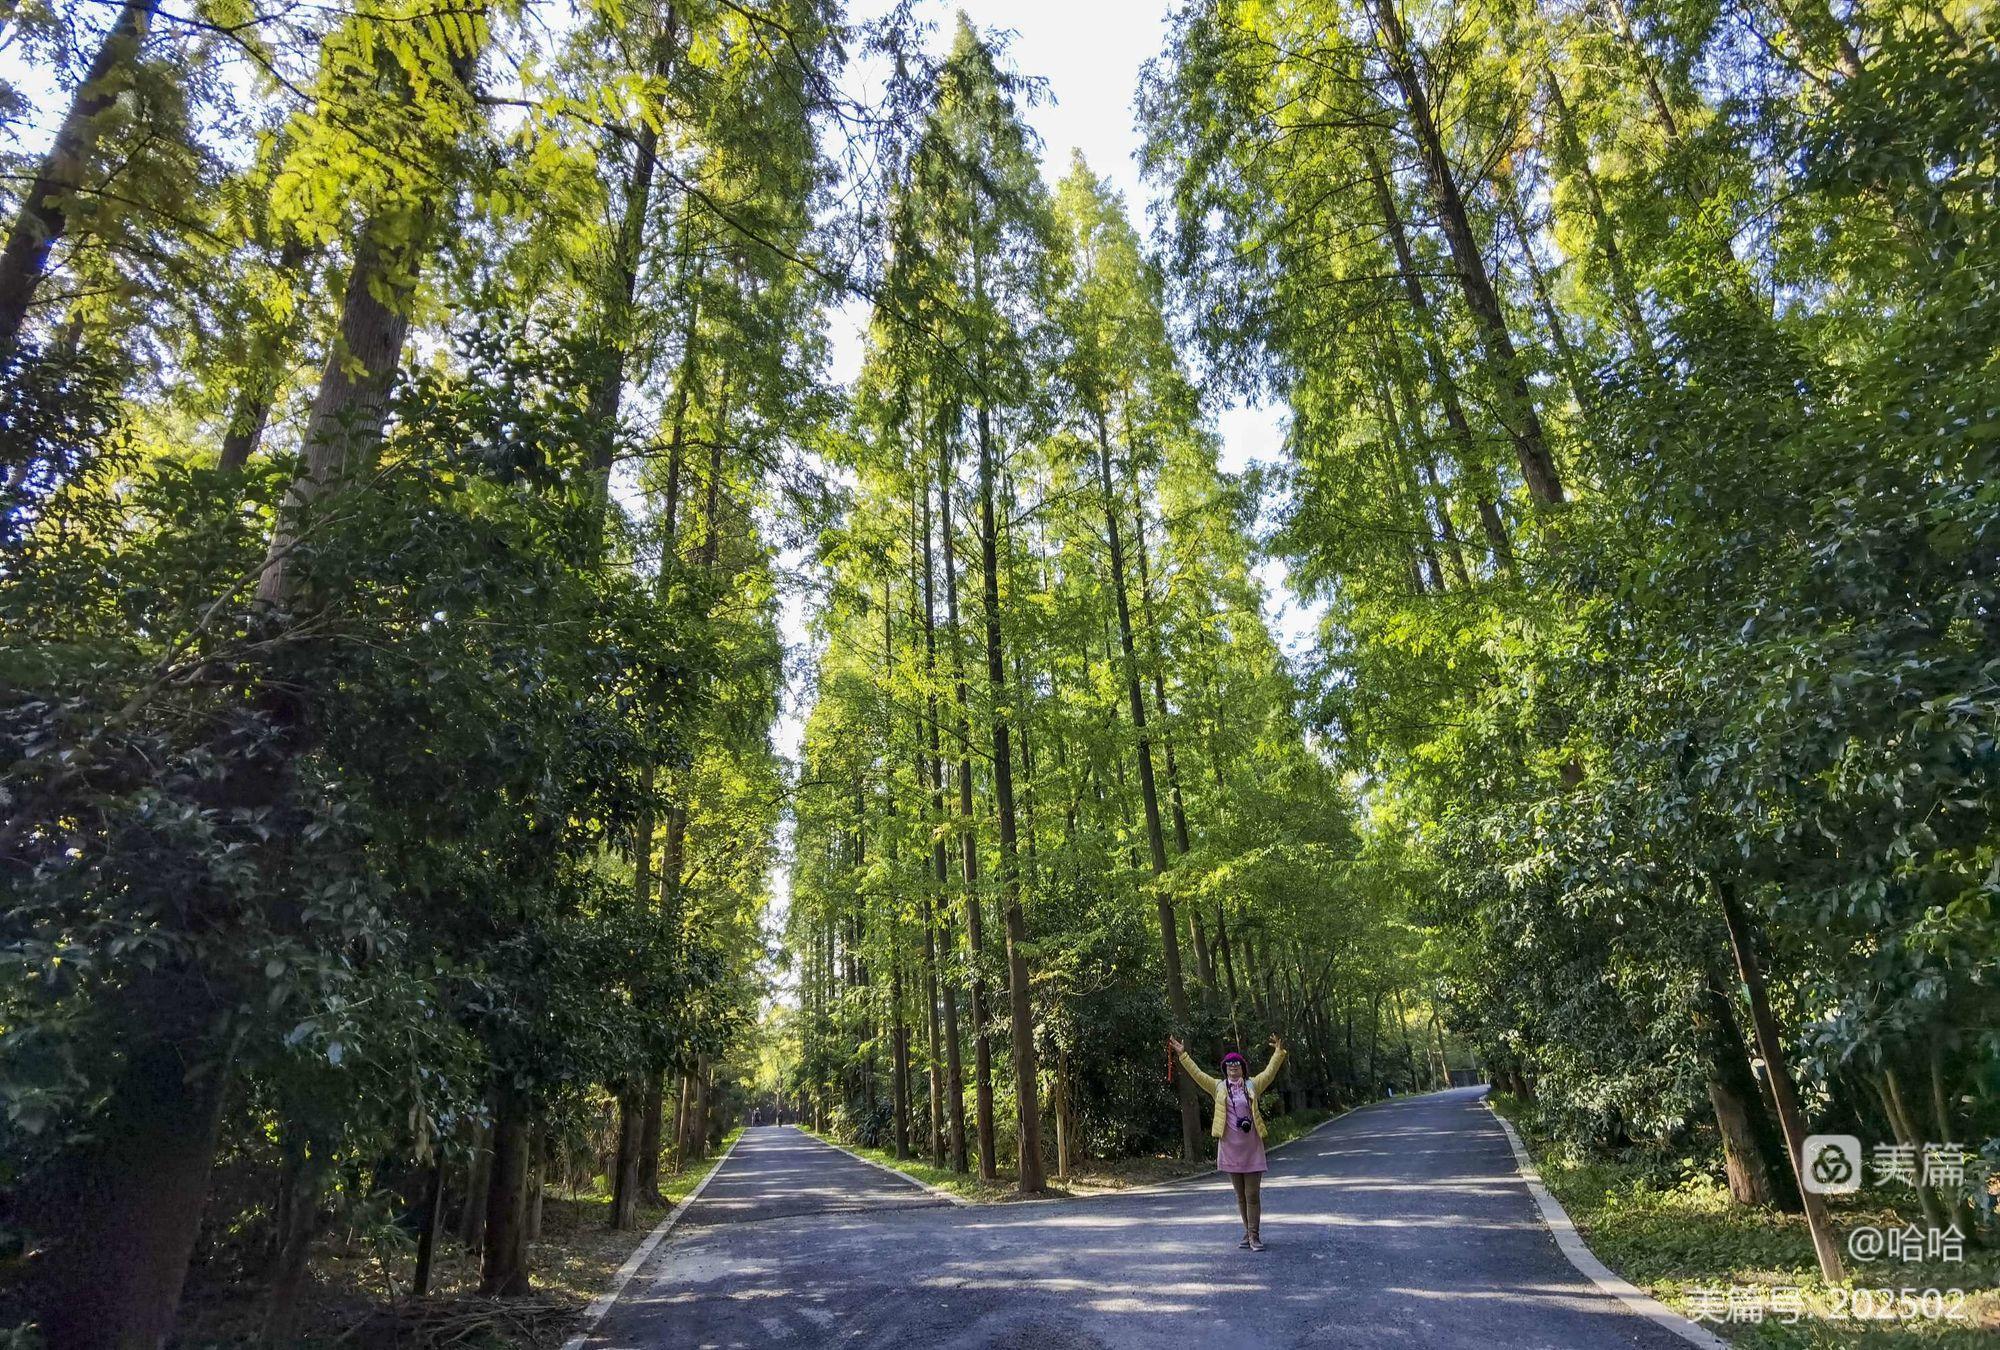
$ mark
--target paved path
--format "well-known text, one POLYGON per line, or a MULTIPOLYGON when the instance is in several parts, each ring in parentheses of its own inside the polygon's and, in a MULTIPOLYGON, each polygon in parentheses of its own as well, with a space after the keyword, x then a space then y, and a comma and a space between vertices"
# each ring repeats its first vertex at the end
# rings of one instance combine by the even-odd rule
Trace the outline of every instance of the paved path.
MULTIPOLYGON (((917 1187, 901 1177, 827 1145, 791 1127, 746 1127, 729 1159, 682 1218, 682 1229, 829 1214, 947 1205, 951 1202, 917 1187)), ((788 1231, 810 1232, 807 1225, 786 1225, 788 1231)))
POLYGON ((897 1350, 1136 1350, 1167 1345, 1513 1350, 1517 1348, 1687 1350, 1687 1344, 1597 1291, 1561 1257, 1516 1174, 1509 1145, 1472 1088, 1386 1102, 1341 1119, 1274 1156, 1264 1190, 1264 1254, 1241 1251, 1233 1200, 1220 1177, 1134 1194, 1061 1202, 958 1208, 787 1127, 755 1127, 589 1341, 591 1350, 663 1350, 684 1347, 893 1347, 897 1350))

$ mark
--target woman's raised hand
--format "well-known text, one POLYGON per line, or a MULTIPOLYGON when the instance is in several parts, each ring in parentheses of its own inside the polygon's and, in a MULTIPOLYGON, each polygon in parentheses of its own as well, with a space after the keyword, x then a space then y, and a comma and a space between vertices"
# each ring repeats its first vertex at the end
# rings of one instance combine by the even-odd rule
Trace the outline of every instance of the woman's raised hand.
POLYGON ((1269 1044, 1274 1051, 1283 1049, 1280 1037, 1274 1033, 1269 1038, 1269 1044))
POLYGON ((1166 1044, 1170 1051, 1176 1055, 1184 1053, 1185 1048, 1182 1042, 1172 1036, 1166 1037, 1166 1044))

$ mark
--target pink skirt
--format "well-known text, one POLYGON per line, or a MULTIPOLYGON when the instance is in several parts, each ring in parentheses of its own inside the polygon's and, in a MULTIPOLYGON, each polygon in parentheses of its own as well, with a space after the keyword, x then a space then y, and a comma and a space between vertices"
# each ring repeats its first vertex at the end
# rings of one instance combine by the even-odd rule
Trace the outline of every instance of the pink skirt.
POLYGON ((1263 1173, 1268 1169, 1264 1142, 1254 1127, 1248 1130, 1237 1129, 1232 1122, 1226 1122, 1224 1135, 1218 1146, 1218 1170, 1225 1173, 1263 1173))

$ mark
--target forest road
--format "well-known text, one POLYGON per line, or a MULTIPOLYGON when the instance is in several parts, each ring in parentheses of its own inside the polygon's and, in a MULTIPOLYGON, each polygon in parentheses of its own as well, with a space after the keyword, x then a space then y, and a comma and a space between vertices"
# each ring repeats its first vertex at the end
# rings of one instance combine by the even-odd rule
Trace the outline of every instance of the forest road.
POLYGON ((1688 1343, 1598 1290, 1562 1257, 1518 1174, 1506 1139, 1474 1088, 1392 1100, 1348 1115, 1273 1154, 1264 1192, 1264 1253, 1239 1250, 1240 1227, 1226 1182, 1217 1175, 1138 1193, 1063 1201, 958 1207, 788 1127, 748 1128, 730 1159, 588 1340, 590 1350, 677 1350, 681 1347, 977 1347, 983 1350, 1121 1350, 1195 1344, 1231 1347, 1410 1347, 1422 1350, 1593 1350, 1614 1347, 1685 1350, 1688 1343))

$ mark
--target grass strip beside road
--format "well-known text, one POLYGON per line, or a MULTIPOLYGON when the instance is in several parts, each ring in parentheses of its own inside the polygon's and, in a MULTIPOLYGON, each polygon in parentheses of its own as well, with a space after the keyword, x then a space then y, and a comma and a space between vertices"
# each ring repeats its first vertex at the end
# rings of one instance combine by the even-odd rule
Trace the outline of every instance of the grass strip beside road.
MULTIPOLYGON (((1963 1263, 1850 1262, 1849 1281, 1833 1288, 1821 1282, 1803 1217, 1736 1206, 1723 1179, 1691 1160, 1629 1161, 1596 1158, 1541 1131, 1534 1107, 1496 1092, 1491 1104, 1520 1131, 1545 1185, 1564 1206, 1582 1237, 1605 1265, 1678 1312, 1749 1350, 1987 1350, 2000 1332, 2000 1252, 1966 1246, 1963 1263), (1964 1301, 1940 1300, 1962 1317, 1897 1316, 1900 1291, 1964 1290, 1964 1301), (1791 1325, 1772 1314, 1773 1297, 1796 1289, 1803 1314, 1791 1325)), ((1922 1215, 1886 1207, 1874 1196, 1868 1204, 1842 1203, 1833 1211, 1842 1239, 1857 1226, 1923 1226, 1922 1215)))
MULTIPOLYGON (((607 1227, 612 1197, 593 1195, 574 1202, 564 1201, 561 1215, 545 1207, 543 1237, 530 1248, 531 1276, 540 1292, 570 1297, 585 1306, 607 1287, 628 1256, 705 1177, 719 1165, 735 1143, 743 1128, 737 1125, 707 1157, 660 1176, 660 1189, 665 1205, 640 1205, 633 1228, 613 1231, 607 1227)), ((565 1322, 563 1334, 550 1343, 560 1345, 571 1326, 565 1322)))

